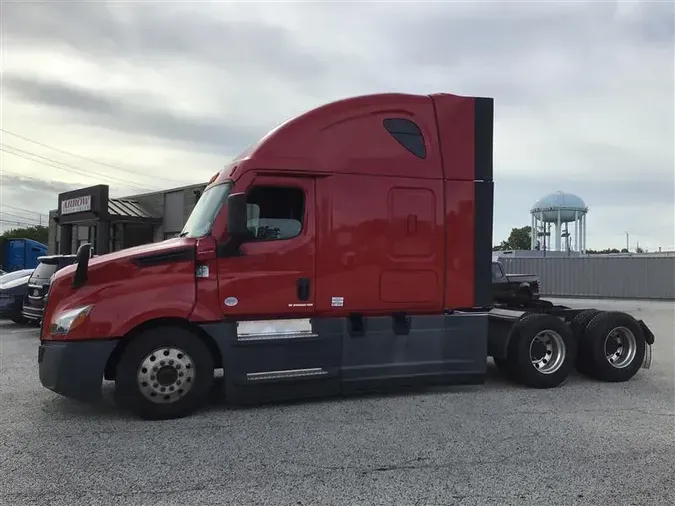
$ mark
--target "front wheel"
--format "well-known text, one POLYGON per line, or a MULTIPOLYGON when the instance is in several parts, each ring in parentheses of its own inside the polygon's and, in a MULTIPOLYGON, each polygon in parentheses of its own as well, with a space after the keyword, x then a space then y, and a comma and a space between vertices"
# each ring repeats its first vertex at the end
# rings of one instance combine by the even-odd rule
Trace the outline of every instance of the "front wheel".
POLYGON ((566 323, 554 316, 540 313, 527 315, 517 323, 514 328, 509 347, 508 359, 515 379, 522 384, 535 388, 551 388, 556 387, 563 383, 573 368, 577 350, 576 341, 572 332, 566 323))
POLYGON ((124 351, 117 367, 115 395, 117 402, 126 407, 142 418, 155 420, 177 418, 192 414, 206 399, 213 383, 214 371, 214 361, 209 349, 195 333, 178 327, 158 327, 143 332, 132 341, 124 351))

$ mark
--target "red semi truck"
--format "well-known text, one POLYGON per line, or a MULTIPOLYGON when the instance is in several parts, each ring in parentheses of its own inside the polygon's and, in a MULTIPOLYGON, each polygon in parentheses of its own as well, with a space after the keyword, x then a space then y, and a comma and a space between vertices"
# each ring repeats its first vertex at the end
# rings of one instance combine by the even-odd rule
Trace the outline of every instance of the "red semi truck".
POLYGON ((483 384, 490 355, 504 374, 522 384, 543 389, 560 385, 574 367, 602 381, 625 381, 650 363, 654 335, 643 322, 623 313, 571 309, 541 302, 528 311, 493 307, 491 282, 493 195, 493 99, 450 95, 375 94, 342 100, 314 109, 279 126, 213 176, 178 238, 90 258, 89 245, 80 246, 77 263, 54 274, 44 315, 38 356, 40 380, 47 389, 86 402, 100 398, 103 379, 114 380, 117 401, 145 419, 181 417, 196 410, 212 387, 216 370, 222 369, 227 401, 244 402, 336 394, 404 384, 483 384))

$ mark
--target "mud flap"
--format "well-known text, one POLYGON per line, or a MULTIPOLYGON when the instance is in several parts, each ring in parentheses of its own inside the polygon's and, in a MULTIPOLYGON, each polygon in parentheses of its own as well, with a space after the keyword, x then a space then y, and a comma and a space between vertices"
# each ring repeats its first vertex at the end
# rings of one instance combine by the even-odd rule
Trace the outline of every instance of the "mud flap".
POLYGON ((653 345, 655 341, 655 337, 654 335, 644 322, 643 320, 638 320, 637 322, 642 330, 645 340, 648 345, 653 345))
POLYGON ((652 359, 652 346, 655 341, 655 336, 647 326, 642 320, 638 320, 638 323, 643 333, 645 340, 646 345, 645 348, 645 353, 643 361, 642 368, 649 369, 651 365, 652 359))
POLYGON ((652 348, 651 344, 646 344, 645 349, 645 353, 642 368, 647 369, 649 369, 651 365, 652 359, 652 348))

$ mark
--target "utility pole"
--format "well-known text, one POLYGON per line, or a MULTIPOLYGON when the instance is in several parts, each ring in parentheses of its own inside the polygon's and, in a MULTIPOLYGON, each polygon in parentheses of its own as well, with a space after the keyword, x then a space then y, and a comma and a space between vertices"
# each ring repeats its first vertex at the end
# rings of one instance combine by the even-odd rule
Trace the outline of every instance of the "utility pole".
POLYGON ((630 252, 629 245, 629 232, 626 231, 625 233, 626 235, 626 248, 627 252, 630 252))

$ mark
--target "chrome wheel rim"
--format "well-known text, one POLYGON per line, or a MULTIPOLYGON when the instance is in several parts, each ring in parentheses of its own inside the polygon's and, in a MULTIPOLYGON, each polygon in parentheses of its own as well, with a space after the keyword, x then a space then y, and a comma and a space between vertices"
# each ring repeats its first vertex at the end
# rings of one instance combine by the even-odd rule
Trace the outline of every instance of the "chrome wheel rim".
POLYGON ((562 336, 558 333, 552 330, 545 330, 538 333, 531 342, 529 350, 532 366, 539 372, 543 374, 552 374, 559 370, 564 362, 566 354, 566 347, 562 336))
POLYGON ((637 352, 637 341, 632 331, 625 327, 615 327, 606 336, 604 344, 605 355, 607 360, 614 368, 621 369, 630 365, 635 359, 637 352))
POLYGON ((192 388, 194 381, 195 373, 193 360, 185 351, 171 347, 163 347, 155 350, 146 356, 139 366, 137 373, 137 379, 138 387, 143 396, 155 404, 166 404, 175 402, 184 397, 192 388))

